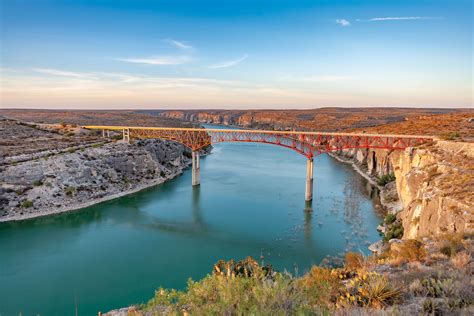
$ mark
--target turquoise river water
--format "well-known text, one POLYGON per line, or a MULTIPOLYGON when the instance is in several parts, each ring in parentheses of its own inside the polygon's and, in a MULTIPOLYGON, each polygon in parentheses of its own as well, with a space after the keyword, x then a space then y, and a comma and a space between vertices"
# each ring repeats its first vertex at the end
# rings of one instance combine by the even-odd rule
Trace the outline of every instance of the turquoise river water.
POLYGON ((350 250, 367 252, 367 245, 379 238, 376 228, 381 219, 375 209, 374 192, 368 183, 349 166, 324 155, 315 158, 314 200, 310 211, 304 201, 306 158, 290 150, 272 145, 235 143, 217 144, 210 155, 201 159, 201 187, 192 188, 190 170, 168 182, 133 194, 70 213, 20 222, 0 224, 0 315, 75 315, 92 315, 136 303, 147 302, 159 286, 185 289, 188 278, 199 279, 212 271, 213 264, 220 259, 241 259, 250 255, 277 268, 301 275, 313 264, 318 264, 327 256, 335 256, 350 250))

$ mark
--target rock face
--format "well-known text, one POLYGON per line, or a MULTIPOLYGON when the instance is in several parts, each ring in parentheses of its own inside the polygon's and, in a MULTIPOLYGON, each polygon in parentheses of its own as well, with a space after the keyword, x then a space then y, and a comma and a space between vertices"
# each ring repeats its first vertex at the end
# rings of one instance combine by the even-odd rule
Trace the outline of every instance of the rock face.
POLYGON ((404 151, 391 151, 376 149, 352 149, 342 150, 336 154, 340 157, 349 158, 359 166, 361 170, 370 176, 379 177, 390 174, 394 174, 396 179, 394 187, 392 183, 386 184, 385 189, 396 188, 397 194, 393 195, 390 190, 386 190, 384 199, 394 202, 399 199, 402 209, 399 215, 402 220, 404 229, 404 239, 412 239, 421 237, 460 232, 471 233, 474 228, 474 143, 438 141, 436 143, 415 148, 409 148, 404 151))
POLYGON ((468 233, 472 232, 474 227, 474 169, 473 164, 474 154, 474 143, 459 143, 440 141, 433 145, 420 148, 408 149, 403 152, 398 152, 391 155, 399 196, 404 208, 400 215, 403 222, 405 239, 459 232, 468 233))
POLYGON ((0 177, 0 221, 20 219, 55 213, 86 206, 98 201, 105 200, 139 190, 144 187, 160 183, 181 173, 191 162, 191 153, 182 145, 171 142, 159 140, 140 140, 133 144, 115 143, 110 143, 97 147, 91 147, 76 151, 28 161, 3 167, 0 177))

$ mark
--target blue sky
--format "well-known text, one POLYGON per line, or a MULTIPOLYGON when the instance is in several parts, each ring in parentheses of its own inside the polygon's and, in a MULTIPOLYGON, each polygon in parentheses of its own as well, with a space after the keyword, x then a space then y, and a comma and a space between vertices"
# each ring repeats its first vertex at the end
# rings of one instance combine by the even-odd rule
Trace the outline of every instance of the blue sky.
POLYGON ((310 108, 329 106, 406 106, 429 107, 471 107, 473 103, 473 48, 472 1, 458 0, 404 1, 348 1, 277 1, 197 1, 164 0, 150 1, 51 1, 1 0, 1 107, 86 108, 310 108))

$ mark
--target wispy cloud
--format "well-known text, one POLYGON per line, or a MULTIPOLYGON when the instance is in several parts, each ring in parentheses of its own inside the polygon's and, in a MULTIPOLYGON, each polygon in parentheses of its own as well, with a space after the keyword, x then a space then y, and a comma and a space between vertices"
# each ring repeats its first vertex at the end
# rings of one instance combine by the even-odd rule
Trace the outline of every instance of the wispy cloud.
POLYGON ((32 70, 36 72, 42 73, 50 75, 68 77, 78 78, 85 79, 94 79, 97 77, 93 74, 89 73, 85 73, 66 71, 61 70, 46 68, 33 68, 32 70))
POLYGON ((437 17, 419 16, 400 16, 398 17, 378 17, 367 19, 357 19, 357 21, 366 21, 370 22, 385 21, 393 21, 412 20, 433 20, 442 19, 441 17, 437 17))
POLYGON ((248 56, 249 55, 245 54, 243 56, 238 59, 224 62, 216 64, 209 66, 209 68, 217 69, 220 68, 225 68, 232 67, 240 63, 248 58, 248 56))
POLYGON ((192 50, 193 48, 194 47, 190 45, 185 43, 186 42, 179 41, 172 39, 165 39, 164 41, 169 44, 183 50, 192 50))
POLYGON ((281 76, 279 80, 282 81, 286 81, 307 82, 337 82, 351 80, 358 78, 358 76, 348 75, 322 75, 308 76, 304 76, 284 75, 286 76, 281 76))
POLYGON ((349 26, 351 25, 350 21, 349 21, 345 19, 337 19, 334 21, 344 27, 349 26))
POLYGON ((177 65, 186 63, 192 60, 190 56, 182 55, 178 55, 180 56, 155 56, 143 58, 117 58, 116 60, 125 62, 134 63, 144 64, 157 65, 177 65))

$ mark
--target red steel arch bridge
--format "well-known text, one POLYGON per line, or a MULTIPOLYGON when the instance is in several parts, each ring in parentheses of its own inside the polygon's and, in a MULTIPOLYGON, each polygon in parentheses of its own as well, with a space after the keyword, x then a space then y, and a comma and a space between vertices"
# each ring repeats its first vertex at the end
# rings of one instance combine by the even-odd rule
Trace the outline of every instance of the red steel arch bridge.
POLYGON ((363 149, 370 149, 403 150, 408 147, 416 146, 434 140, 433 136, 403 135, 387 135, 379 134, 316 132, 230 129, 177 128, 167 127, 141 127, 119 126, 82 126, 86 129, 102 130, 104 137, 108 136, 110 131, 117 131, 123 133, 123 141, 130 142, 130 138, 141 139, 153 138, 174 141, 182 144, 192 150, 192 185, 200 185, 200 173, 199 150, 212 144, 224 142, 249 142, 271 144, 291 149, 307 157, 306 191, 305 196, 306 201, 312 201, 313 183, 313 158, 318 155, 335 151, 354 148, 363 149))

